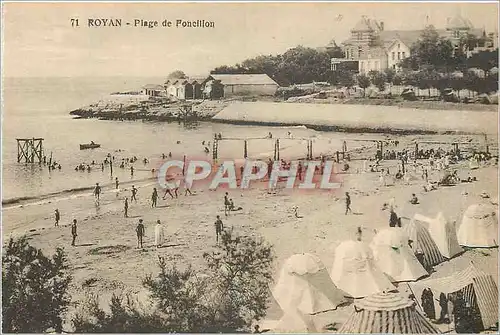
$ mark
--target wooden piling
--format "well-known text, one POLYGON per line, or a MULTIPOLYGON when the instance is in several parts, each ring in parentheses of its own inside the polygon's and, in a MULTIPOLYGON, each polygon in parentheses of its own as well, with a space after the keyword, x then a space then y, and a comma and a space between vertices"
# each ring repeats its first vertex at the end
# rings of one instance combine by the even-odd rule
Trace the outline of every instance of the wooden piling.
POLYGON ((17 143, 17 152, 18 150, 17 159, 18 163, 24 160, 25 163, 34 163, 36 159, 40 165, 43 159, 43 138, 19 138, 16 139, 17 143))

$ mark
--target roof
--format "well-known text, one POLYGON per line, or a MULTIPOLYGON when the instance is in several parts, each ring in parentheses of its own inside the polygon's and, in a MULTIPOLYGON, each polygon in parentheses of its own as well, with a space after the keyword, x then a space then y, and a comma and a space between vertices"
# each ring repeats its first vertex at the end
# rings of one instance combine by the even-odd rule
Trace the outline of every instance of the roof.
POLYGON ((365 298, 355 304, 355 309, 349 318, 338 331, 340 333, 403 333, 439 333, 439 331, 415 309, 415 303, 410 299, 395 293, 378 293, 378 294, 365 298))
POLYGON ((448 19, 446 27, 446 29, 450 30, 463 29, 468 29, 473 28, 473 26, 470 20, 466 19, 459 15, 458 15, 451 19, 448 19))
POLYGON ((155 84, 148 84, 143 87, 144 89, 153 90, 164 90, 164 86, 155 84))
POLYGON ((351 31, 356 32, 370 31, 377 30, 379 29, 379 25, 376 20, 365 17, 362 17, 351 31))
POLYGON ((216 80, 220 80, 223 85, 273 85, 280 86, 266 74, 213 74, 210 76, 216 80))
POLYGON ((429 287, 439 292, 446 293, 452 293, 460 291, 469 285, 473 285, 477 303, 480 310, 482 321, 485 328, 489 328, 497 322, 498 318, 498 288, 492 276, 478 269, 471 263, 467 268, 458 272, 454 272, 451 276, 425 280, 412 284, 418 287, 429 287))

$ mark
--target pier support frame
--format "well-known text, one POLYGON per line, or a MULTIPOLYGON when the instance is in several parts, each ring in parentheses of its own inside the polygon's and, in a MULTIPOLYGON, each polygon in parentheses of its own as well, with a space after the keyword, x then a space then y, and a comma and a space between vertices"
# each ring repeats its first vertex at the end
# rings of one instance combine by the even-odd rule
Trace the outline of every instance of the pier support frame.
POLYGON ((40 164, 42 163, 43 153, 43 138, 33 138, 29 139, 25 138, 16 138, 17 144, 17 159, 18 163, 23 161, 26 163, 35 163, 36 160, 40 164))

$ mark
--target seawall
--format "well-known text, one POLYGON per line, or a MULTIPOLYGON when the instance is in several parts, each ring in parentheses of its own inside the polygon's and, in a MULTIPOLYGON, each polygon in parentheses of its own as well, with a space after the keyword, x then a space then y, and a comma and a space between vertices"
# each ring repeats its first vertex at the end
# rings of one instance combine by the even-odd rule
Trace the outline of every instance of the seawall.
POLYGON ((212 118, 212 121, 225 123, 263 125, 287 125, 292 126, 301 125, 320 130, 404 133, 445 133, 498 134, 498 112, 492 111, 469 111, 402 108, 394 106, 378 106, 334 104, 282 103, 260 102, 235 102, 226 107, 212 118))

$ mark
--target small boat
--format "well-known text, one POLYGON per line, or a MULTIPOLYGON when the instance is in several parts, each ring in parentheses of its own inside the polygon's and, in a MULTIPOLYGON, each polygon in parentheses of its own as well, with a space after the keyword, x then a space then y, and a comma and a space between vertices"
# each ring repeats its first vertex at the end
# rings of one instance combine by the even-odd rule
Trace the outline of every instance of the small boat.
POLYGON ((90 149, 99 148, 100 148, 101 145, 99 144, 97 144, 93 142, 92 142, 88 144, 80 144, 80 150, 90 149))

